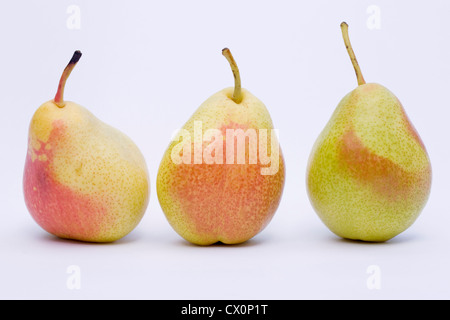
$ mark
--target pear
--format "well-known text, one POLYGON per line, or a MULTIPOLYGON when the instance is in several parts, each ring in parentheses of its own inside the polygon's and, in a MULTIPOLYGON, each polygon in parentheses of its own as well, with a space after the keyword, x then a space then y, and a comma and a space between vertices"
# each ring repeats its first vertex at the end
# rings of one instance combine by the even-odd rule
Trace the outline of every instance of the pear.
POLYGON ((312 149, 307 166, 307 191, 313 207, 324 224, 333 232, 342 238, 374 242, 386 241, 400 234, 412 225, 421 213, 429 197, 431 185, 431 165, 425 146, 407 115, 402 105, 395 95, 382 85, 374 83, 366 83, 364 79, 349 40, 347 23, 343 22, 341 28, 346 47, 357 76, 358 86, 341 100, 329 121, 317 139, 312 149))
POLYGON ((73 102, 64 101, 63 97, 66 80, 81 57, 81 51, 76 51, 62 74, 55 98, 41 105, 33 115, 29 128, 28 144, 23 181, 25 203, 32 217, 46 231, 58 237, 89 242, 112 242, 125 236, 137 226, 144 214, 149 200, 149 191, 150 187, 147 168, 143 155, 131 139, 118 130, 102 122, 85 108, 73 102))
POLYGON ((228 61, 234 76, 235 86, 224 89, 214 94, 204 101, 174 137, 164 154, 159 167, 157 178, 157 195, 162 209, 168 221, 175 231, 187 241, 197 245, 210 245, 215 243, 234 244, 242 243, 252 238, 268 225, 279 206, 285 181, 285 166, 278 140, 270 115, 265 105, 257 98, 241 86, 239 69, 229 49, 225 48, 222 53, 228 61))

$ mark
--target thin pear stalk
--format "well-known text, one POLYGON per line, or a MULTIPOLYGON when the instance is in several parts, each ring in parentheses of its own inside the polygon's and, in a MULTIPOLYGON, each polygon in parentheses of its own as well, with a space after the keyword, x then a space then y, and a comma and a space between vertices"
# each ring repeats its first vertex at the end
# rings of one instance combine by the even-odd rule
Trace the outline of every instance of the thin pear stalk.
POLYGON ((229 63, 232 70, 235 82, 234 91, 232 96, 232 100, 237 104, 241 103, 243 98, 242 93, 241 84, 241 80, 239 70, 237 65, 229 49, 228 48, 224 48, 221 53, 225 56, 229 63))
POLYGON ((349 39, 347 23, 343 22, 341 28, 345 45, 356 74, 358 86, 341 100, 332 116, 313 146, 307 166, 307 190, 312 206, 326 226, 338 236, 349 239, 377 242, 386 241, 398 235, 410 227, 416 220, 425 206, 431 190, 431 165, 425 146, 397 97, 384 86, 374 83, 366 83, 364 79, 349 39))
POLYGON ((341 25, 341 29, 344 42, 351 61, 355 71, 357 79, 358 85, 362 85, 366 83, 362 74, 359 64, 357 60, 350 41, 348 31, 348 25, 346 22, 342 22, 341 25))

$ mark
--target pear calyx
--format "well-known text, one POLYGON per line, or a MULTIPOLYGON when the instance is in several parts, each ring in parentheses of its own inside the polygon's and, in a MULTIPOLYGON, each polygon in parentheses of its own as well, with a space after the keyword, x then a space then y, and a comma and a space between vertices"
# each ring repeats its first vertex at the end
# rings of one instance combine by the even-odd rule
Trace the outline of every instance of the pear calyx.
POLYGON ((65 106, 65 103, 63 99, 65 84, 67 79, 75 66, 81 57, 82 53, 78 50, 76 50, 73 55, 71 59, 65 68, 60 79, 57 92, 54 99, 54 103, 59 107, 61 108, 65 106))

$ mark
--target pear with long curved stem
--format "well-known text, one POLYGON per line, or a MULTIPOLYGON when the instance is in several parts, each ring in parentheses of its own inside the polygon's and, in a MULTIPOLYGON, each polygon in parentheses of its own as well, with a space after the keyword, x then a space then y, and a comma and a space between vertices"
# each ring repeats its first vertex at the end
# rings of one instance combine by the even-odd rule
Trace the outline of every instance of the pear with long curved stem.
POLYGON ((64 91, 67 79, 81 57, 81 51, 75 51, 72 58, 62 73, 55 98, 41 105, 36 111, 32 118, 29 129, 28 150, 26 158, 23 181, 25 202, 32 217, 45 231, 62 238, 93 242, 110 242, 122 238, 134 229, 142 218, 148 204, 150 184, 145 160, 140 151, 131 139, 118 130, 102 122, 85 108, 73 102, 64 100, 64 91))
POLYGON ((332 116, 314 144, 307 166, 307 190, 312 206, 326 226, 337 235, 344 238, 375 242, 386 241, 398 235, 411 226, 421 213, 428 199, 431 188, 431 164, 425 147, 419 135, 407 116, 403 107, 395 95, 383 86, 375 83, 366 83, 364 79, 349 39, 347 23, 342 22, 341 29, 345 45, 357 77, 358 86, 341 100, 332 116))
POLYGON ((178 234, 188 241, 198 245, 208 245, 218 242, 229 244, 235 244, 247 241, 263 230, 275 214, 280 201, 284 185, 285 167, 283 158, 268 110, 263 103, 248 91, 241 87, 241 80, 238 67, 229 49, 225 48, 221 53, 227 58, 234 76, 235 86, 220 91, 210 97, 198 108, 169 145, 160 163, 157 179, 157 193, 160 204, 170 224, 178 234), (259 156, 257 161, 251 162, 253 151, 266 148, 271 161, 267 162, 259 156), (266 144, 262 143, 264 133, 272 139, 266 144))

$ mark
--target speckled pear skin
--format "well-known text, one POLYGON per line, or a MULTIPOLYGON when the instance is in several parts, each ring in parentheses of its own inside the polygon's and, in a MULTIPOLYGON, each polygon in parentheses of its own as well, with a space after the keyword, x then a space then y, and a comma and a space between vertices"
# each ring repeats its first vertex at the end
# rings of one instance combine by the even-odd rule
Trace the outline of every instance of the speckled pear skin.
POLYGON ((39 107, 31 120, 23 182, 26 205, 35 221, 45 230, 59 237, 89 242, 112 242, 124 237, 137 226, 144 214, 148 203, 150 186, 146 164, 143 156, 135 144, 125 134, 101 121, 85 108, 68 100, 63 108, 58 107, 53 101, 48 101, 39 107))
POLYGON ((430 193, 432 174, 430 161, 424 144, 406 114, 399 100, 387 88, 374 83, 360 85, 341 100, 330 120, 314 144, 307 167, 307 189, 310 200, 319 217, 332 232, 343 238, 376 242, 388 241, 411 226, 420 214, 426 203, 430 193))
MULTIPOLYGON (((186 240, 197 245, 209 245, 219 242, 226 244, 237 244, 247 241, 263 230, 270 222, 280 203, 285 181, 285 164, 280 147, 278 171, 272 175, 261 175, 261 169, 266 165, 245 163, 221 164, 194 164, 175 164, 171 157, 172 150, 179 141, 173 141, 166 150, 159 167, 157 178, 157 193, 160 204, 168 221, 175 231, 186 240)), ((201 121, 203 132, 211 128, 218 129, 225 135, 226 129, 273 129, 272 120, 264 104, 248 91, 243 89, 243 101, 237 105, 231 98, 234 88, 226 88, 207 99, 196 111, 183 127, 193 135, 195 121, 201 121)))

